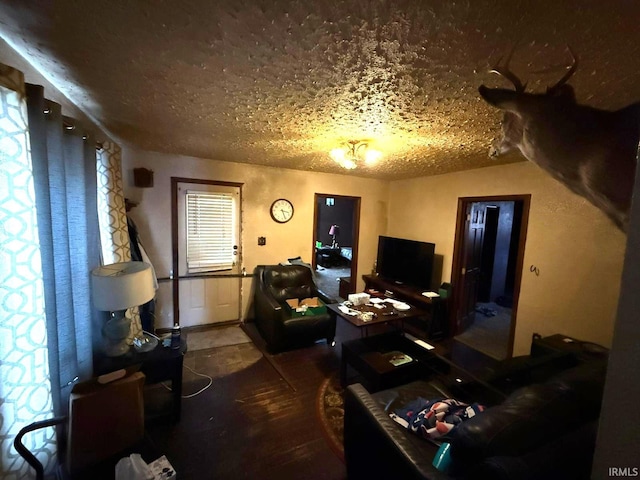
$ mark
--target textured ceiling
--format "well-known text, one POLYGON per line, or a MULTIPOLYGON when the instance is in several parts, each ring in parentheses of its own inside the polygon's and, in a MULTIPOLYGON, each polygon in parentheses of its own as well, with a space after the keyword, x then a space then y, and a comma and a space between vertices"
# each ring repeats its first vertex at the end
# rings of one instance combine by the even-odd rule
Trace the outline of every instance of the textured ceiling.
POLYGON ((541 91, 561 76, 568 61, 565 45, 569 44, 579 57, 579 69, 572 79, 579 102, 611 110, 640 99, 640 2, 632 0, 601 1, 530 0, 490 1, 231 0, 151 1, 100 0, 19 2, 1 0, 0 5, 0 35, 46 74, 66 95, 120 141, 142 149, 230 161, 345 174, 328 156, 327 152, 346 140, 367 139, 385 155, 377 165, 351 171, 347 174, 392 179, 438 174, 521 160, 519 154, 492 161, 487 154, 492 139, 499 134, 500 113, 481 101, 476 89, 480 84, 508 86, 504 81, 487 73, 490 66, 516 46, 511 66, 528 84, 528 90, 541 91))

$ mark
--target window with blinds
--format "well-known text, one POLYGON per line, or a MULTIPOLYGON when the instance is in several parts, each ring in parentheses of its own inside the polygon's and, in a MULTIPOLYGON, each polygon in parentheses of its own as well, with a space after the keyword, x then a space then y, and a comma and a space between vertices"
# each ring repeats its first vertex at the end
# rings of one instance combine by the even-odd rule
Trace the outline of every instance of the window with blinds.
POLYGON ((197 191, 187 191, 186 196, 186 251, 187 273, 195 273, 228 270, 235 266, 236 256, 234 252, 237 244, 235 222, 235 199, 232 194, 197 191))

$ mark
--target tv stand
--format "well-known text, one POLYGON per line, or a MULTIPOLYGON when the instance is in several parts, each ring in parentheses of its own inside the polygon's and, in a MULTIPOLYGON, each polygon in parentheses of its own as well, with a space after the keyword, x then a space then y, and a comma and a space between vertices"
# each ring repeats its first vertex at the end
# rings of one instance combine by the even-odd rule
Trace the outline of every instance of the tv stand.
POLYGON ((425 317, 416 328, 420 331, 414 332, 432 339, 443 338, 446 334, 446 300, 439 297, 427 297, 422 295, 423 289, 398 282, 376 275, 363 275, 363 279, 365 283, 365 292, 372 293, 371 290, 375 290, 382 296, 389 296, 406 302, 426 312, 425 317))

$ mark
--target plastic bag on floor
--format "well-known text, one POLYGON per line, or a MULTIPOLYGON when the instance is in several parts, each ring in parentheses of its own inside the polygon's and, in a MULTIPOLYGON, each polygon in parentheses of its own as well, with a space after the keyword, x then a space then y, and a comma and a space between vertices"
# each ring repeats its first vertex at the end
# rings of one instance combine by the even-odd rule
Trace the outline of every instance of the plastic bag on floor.
POLYGON ((153 480, 154 476, 146 463, 139 454, 131 454, 129 457, 125 457, 119 460, 115 469, 115 480, 153 480))

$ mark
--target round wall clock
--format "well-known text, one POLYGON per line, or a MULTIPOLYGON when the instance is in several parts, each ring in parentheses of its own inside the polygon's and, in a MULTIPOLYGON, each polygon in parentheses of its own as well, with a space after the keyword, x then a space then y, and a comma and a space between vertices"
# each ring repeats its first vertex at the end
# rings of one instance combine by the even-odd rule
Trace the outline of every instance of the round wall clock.
POLYGON ((285 223, 289 221, 292 217, 294 212, 294 208, 292 204, 289 200, 285 199, 276 199, 272 204, 270 209, 270 213, 273 220, 279 223, 285 223))

